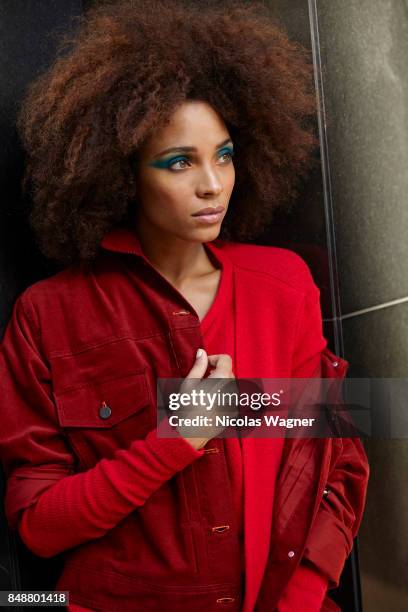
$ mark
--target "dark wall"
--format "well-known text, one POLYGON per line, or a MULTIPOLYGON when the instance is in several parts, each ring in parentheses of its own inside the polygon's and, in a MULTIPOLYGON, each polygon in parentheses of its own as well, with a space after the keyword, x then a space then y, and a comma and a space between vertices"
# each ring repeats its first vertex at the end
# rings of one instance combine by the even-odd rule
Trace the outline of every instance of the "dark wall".
MULTIPOLYGON (((0 128, 1 132, 0 165, 1 194, 0 219, 0 333, 1 336, 16 296, 30 284, 53 273, 57 268, 42 257, 35 245, 26 220, 30 202, 22 198, 20 184, 24 162, 23 152, 15 129, 15 120, 18 107, 28 83, 38 74, 47 68, 53 60, 58 34, 72 27, 71 17, 82 12, 82 2, 78 0, 0 0, 0 128)), ((33 556, 13 532, 7 529, 2 507, 0 517, 0 590, 37 589, 51 588, 60 570, 60 559, 46 560, 33 556)), ((2 500, 4 483, 1 477, 0 484, 2 500)))
MULTIPOLYGON (((334 223, 337 237, 338 269, 342 306, 342 325, 346 358, 366 377, 406 379, 408 375, 408 122, 408 3, 400 0, 343 0, 336 2, 318 0, 317 4, 321 52, 325 68, 324 86, 327 111, 334 120, 328 131, 334 223)), ((393 439, 367 439, 365 445, 371 468, 365 515, 358 537, 364 609, 370 612, 404 612, 408 605, 408 492, 407 483, 408 447, 406 437, 396 431, 393 439)), ((395 414, 406 415, 407 397, 402 385, 393 395, 391 406, 395 414)))

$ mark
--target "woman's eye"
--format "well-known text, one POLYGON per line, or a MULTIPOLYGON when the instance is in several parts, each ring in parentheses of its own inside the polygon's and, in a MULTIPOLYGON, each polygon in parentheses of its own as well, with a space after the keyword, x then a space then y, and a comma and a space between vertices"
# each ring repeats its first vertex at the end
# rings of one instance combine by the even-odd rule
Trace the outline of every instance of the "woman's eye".
POLYGON ((234 151, 231 149, 223 149, 223 150, 219 152, 219 154, 218 159, 223 162, 227 162, 231 161, 234 154, 234 151))
POLYGON ((189 161, 185 158, 179 158, 174 160, 170 160, 169 165, 168 163, 168 168, 172 170, 177 170, 184 169, 188 167, 189 161))

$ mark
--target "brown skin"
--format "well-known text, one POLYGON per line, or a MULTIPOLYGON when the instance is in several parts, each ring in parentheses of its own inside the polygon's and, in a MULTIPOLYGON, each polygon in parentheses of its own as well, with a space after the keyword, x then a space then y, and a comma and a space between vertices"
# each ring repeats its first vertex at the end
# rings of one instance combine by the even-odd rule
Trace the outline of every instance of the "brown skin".
MULTIPOLYGON (((216 239, 220 232, 222 220, 227 211, 235 180, 235 171, 231 156, 219 154, 224 150, 218 146, 231 138, 223 119, 208 103, 200 101, 185 101, 176 109, 167 125, 153 133, 145 142, 138 155, 136 178, 139 197, 134 221, 144 254, 158 271, 186 297, 202 320, 216 296, 221 271, 213 266, 202 244, 216 239), (219 222, 209 225, 202 223, 191 215, 208 206, 212 207, 223 206, 225 210, 219 222), (152 162, 180 155, 179 147, 193 147, 194 151, 183 153, 184 160, 169 168, 159 168, 152 166, 152 162)), ((209 364, 214 367, 209 377, 233 379, 231 355, 222 354, 208 356, 204 350, 202 357, 198 358, 186 378, 202 379, 209 364)), ((220 431, 210 431, 207 438, 184 438, 196 449, 201 448, 220 431)))
POLYGON ((222 220, 227 211, 235 180, 235 171, 231 157, 219 155, 218 145, 231 137, 221 117, 208 103, 197 101, 188 101, 181 104, 174 113, 168 125, 151 136, 140 151, 137 170, 137 184, 139 196, 135 223, 143 251, 155 268, 186 297, 202 320, 210 307, 217 291, 221 271, 213 266, 202 244, 216 239, 220 232, 222 220), (224 206, 223 216, 219 222, 210 225, 204 224, 191 214, 208 207, 224 206), (180 154, 176 149, 181 146, 194 147, 195 152, 183 153, 187 161, 177 163, 171 169, 152 167, 151 163, 156 159, 162 160, 180 154), (158 157, 159 153, 169 148, 174 150, 158 157))

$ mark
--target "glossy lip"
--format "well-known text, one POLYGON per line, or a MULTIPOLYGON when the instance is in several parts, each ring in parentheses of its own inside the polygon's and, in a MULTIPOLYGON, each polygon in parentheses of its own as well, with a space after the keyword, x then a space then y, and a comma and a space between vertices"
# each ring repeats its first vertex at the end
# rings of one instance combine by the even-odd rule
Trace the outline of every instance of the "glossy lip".
POLYGON ((217 207, 209 207, 202 209, 196 213, 195 212, 192 216, 196 217, 201 216, 219 216, 219 213, 221 213, 225 210, 223 206, 219 206, 217 207))

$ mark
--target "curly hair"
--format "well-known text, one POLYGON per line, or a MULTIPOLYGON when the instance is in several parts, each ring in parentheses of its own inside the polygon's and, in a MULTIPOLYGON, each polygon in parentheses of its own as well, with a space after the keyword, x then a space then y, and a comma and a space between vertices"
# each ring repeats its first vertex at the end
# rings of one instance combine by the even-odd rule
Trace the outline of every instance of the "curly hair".
POLYGON ((118 0, 99 3, 80 16, 74 33, 59 40, 56 58, 50 68, 30 83, 16 123, 27 155, 23 185, 32 202, 29 220, 40 249, 45 256, 65 265, 80 261, 89 262, 96 256, 102 237, 115 226, 126 225, 131 217, 131 207, 137 206, 137 189, 135 183, 135 162, 138 148, 153 129, 166 124, 176 107, 186 99, 200 99, 210 104, 220 113, 234 141, 236 182, 219 237, 227 240, 246 241, 253 239, 271 218, 275 208, 291 201, 296 194, 298 179, 304 176, 314 162, 313 155, 318 143, 313 120, 317 111, 310 52, 296 41, 291 41, 282 26, 272 20, 265 6, 257 2, 230 1, 219 6, 175 0, 118 0))

